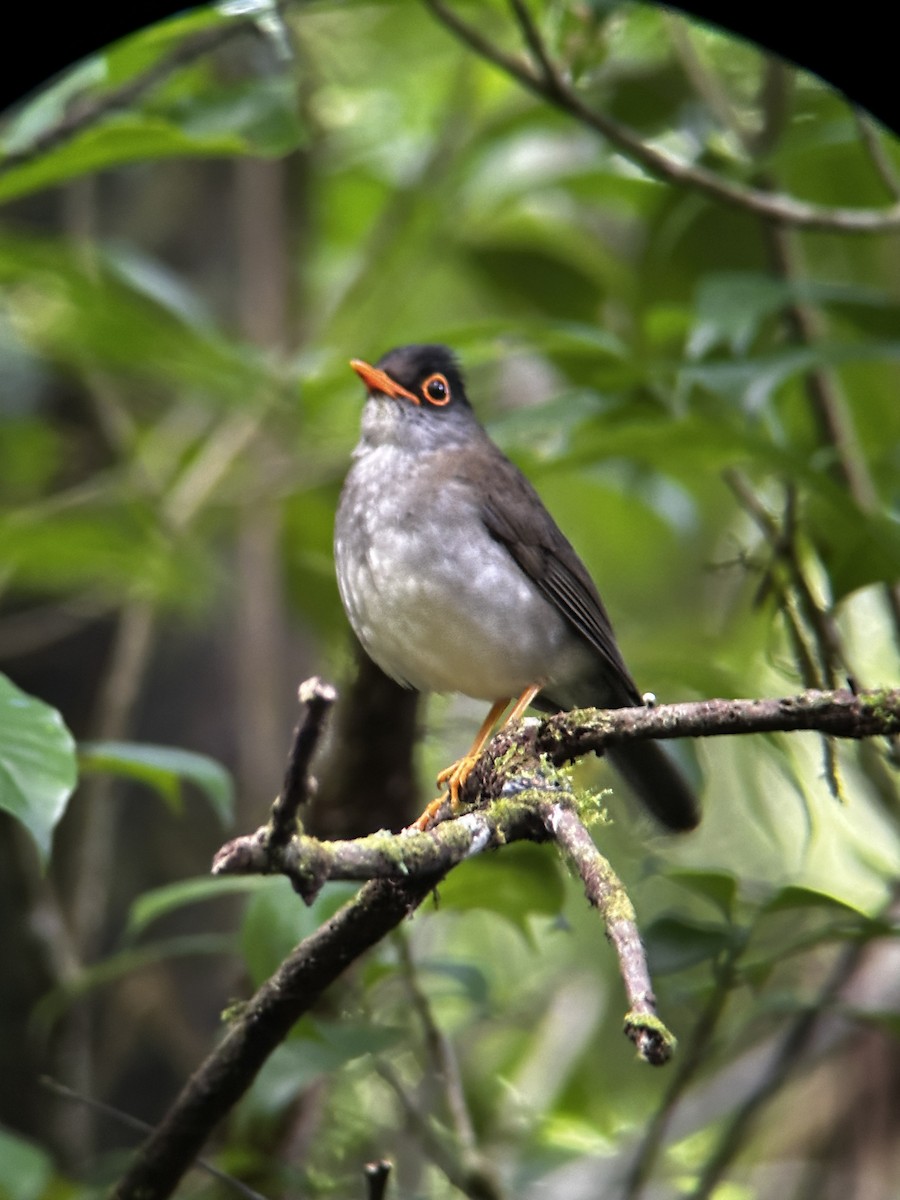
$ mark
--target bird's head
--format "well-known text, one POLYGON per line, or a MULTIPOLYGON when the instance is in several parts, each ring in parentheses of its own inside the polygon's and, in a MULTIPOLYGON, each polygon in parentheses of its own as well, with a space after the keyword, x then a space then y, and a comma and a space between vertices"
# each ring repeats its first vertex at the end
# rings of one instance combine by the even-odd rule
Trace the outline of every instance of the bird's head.
POLYGON ((380 358, 374 366, 356 358, 349 363, 367 387, 368 401, 363 418, 363 435, 369 442, 380 443, 394 441, 410 448, 428 449, 464 440, 478 424, 467 397, 461 371, 454 355, 447 347, 435 344, 417 344, 394 348, 380 358))

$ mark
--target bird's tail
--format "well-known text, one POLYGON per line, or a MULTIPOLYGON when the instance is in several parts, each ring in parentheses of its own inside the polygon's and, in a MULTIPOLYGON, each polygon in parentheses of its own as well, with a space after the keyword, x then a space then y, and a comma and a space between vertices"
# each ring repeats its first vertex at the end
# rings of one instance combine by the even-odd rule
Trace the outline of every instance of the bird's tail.
POLYGON ((616 770, 620 773, 652 815, 669 829, 676 832, 692 830, 700 821, 699 802, 673 759, 654 741, 637 741, 610 747, 605 754, 616 770))

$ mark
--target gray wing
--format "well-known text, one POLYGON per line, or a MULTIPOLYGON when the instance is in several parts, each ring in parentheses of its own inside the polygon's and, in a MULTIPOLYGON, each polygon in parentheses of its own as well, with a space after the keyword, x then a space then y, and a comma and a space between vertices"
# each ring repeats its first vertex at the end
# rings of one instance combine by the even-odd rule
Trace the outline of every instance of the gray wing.
POLYGON ((489 534, 506 548, 515 562, 534 582, 545 597, 599 656, 598 671, 606 684, 621 693, 621 704, 641 704, 640 694, 621 656, 609 617, 589 573, 545 507, 537 492, 523 474, 491 442, 488 480, 481 479, 485 497, 481 510, 482 519, 489 534))

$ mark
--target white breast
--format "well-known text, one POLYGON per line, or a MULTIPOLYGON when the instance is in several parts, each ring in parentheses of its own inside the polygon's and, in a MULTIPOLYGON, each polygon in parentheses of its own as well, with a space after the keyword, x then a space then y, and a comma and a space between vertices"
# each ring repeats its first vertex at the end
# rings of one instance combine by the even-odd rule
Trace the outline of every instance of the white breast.
POLYGON ((440 494, 427 487, 426 459, 409 457, 390 446, 379 446, 358 457, 347 479, 336 523, 336 555, 340 593, 352 625, 366 652, 390 677, 421 690, 454 691, 489 700, 517 695, 532 683, 546 684, 579 676, 590 670, 590 651, 530 582, 506 550, 484 530, 470 486, 451 480, 440 494))

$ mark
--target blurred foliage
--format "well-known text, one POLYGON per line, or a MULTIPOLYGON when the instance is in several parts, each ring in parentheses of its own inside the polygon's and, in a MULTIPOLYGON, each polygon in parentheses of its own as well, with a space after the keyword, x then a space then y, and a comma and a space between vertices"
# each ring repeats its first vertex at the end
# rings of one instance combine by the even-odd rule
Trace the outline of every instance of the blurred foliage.
MULTIPOLYGON (((332 885, 307 911, 283 880, 200 880, 221 835, 204 804, 171 810, 117 787, 69 798, 76 753, 52 702, 84 745, 82 764, 147 783, 171 804, 186 777, 226 820, 236 772, 239 831, 259 825, 279 777, 263 717, 273 710, 277 755, 287 743, 295 682, 313 670, 338 677, 349 661, 330 554, 333 507, 356 431, 362 396, 345 360, 411 341, 446 341, 462 355, 474 402, 503 448, 529 473, 598 581, 637 680, 663 699, 778 694, 829 681, 898 686, 897 607, 886 591, 900 576, 900 237, 794 230, 650 175, 592 131, 480 60, 418 3, 328 1, 241 13, 199 8, 100 52, 30 99, 0 130, 0 659, 16 686, 3 680, 0 805, 25 825, 45 857, 59 825, 49 878, 8 821, 2 826, 9 972, 0 1067, 17 1102, 0 1114, 0 1196, 88 1196, 117 1174, 123 1141, 93 1117, 34 1097, 36 1075, 81 1062, 72 1084, 153 1121, 214 1038, 219 1013, 265 977, 348 893, 332 885), (130 655, 121 631, 133 612, 152 613, 152 655, 130 655), (241 911, 221 901, 250 892, 241 911)), ((682 748, 704 786, 705 822, 689 839, 667 840, 609 799, 612 821, 594 832, 629 887, 650 952, 662 1015, 680 1037, 680 1055, 661 1073, 636 1064, 621 1031, 623 996, 596 917, 546 847, 519 847, 461 867, 404 932, 378 948, 293 1031, 229 1121, 215 1161, 267 1195, 358 1196, 367 1159, 392 1157, 397 1196, 456 1195, 428 1152, 431 1137, 460 1159, 476 1148, 509 1196, 893 1196, 900 1152, 889 1114, 900 1074, 895 1011, 900 987, 887 904, 900 850, 896 774, 883 748, 773 735, 682 748), (815 1054, 791 1058, 809 1019, 821 1017, 815 1054), (436 1055, 436 1027, 460 1079, 436 1055)), ((816 204, 888 207, 900 193, 900 146, 819 81, 650 4, 554 2, 534 7, 548 51, 587 102, 683 161, 816 204)), ((435 699, 421 756, 423 778, 447 763, 480 717, 466 701, 435 699)), ((512 5, 460 1, 456 11, 509 52, 523 52, 512 5)), ((579 786, 605 786, 602 765, 579 765, 579 786)), ((223 1196, 222 1184, 198 1178, 191 1194, 223 1196)))
POLYGON ((77 773, 74 743, 58 712, 36 699, 26 695, 5 677, 0 677, 0 807, 20 820, 33 838, 42 859, 49 855, 51 834, 76 785, 77 773))

